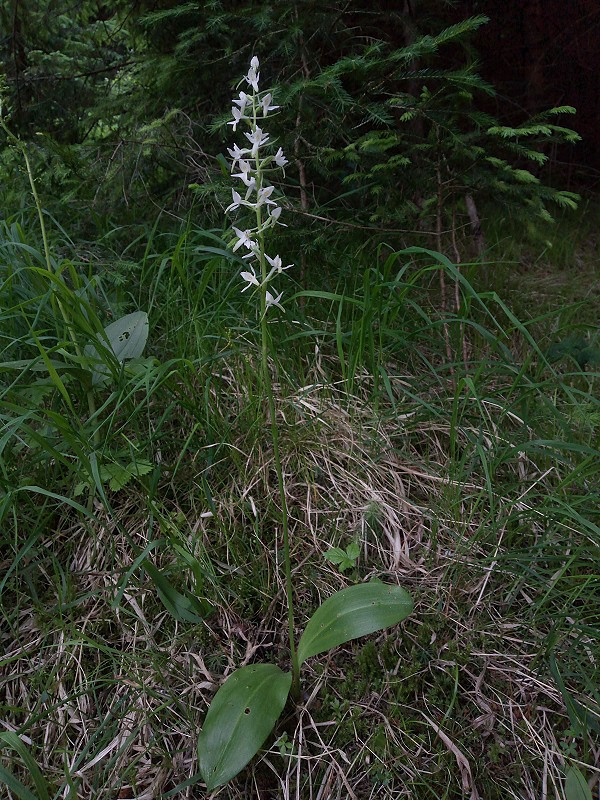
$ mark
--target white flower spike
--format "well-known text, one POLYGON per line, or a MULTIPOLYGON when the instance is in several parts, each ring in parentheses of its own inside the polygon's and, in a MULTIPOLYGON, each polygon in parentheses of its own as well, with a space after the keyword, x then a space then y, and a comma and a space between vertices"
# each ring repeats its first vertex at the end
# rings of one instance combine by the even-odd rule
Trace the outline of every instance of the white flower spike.
POLYGON ((281 303, 282 293, 270 292, 267 287, 273 277, 291 268, 293 264, 283 265, 279 254, 272 258, 264 252, 264 233, 276 225, 284 225, 280 220, 282 209, 273 198, 275 187, 265 183, 265 170, 273 165, 282 170, 288 162, 280 146, 273 155, 264 155, 260 149, 271 145, 269 135, 256 123, 262 112, 262 118, 279 108, 273 101, 271 92, 259 92, 259 58, 253 55, 245 80, 252 89, 252 94, 240 90, 239 97, 233 100, 232 112, 233 120, 229 122, 235 132, 239 124, 245 124, 250 129, 243 133, 252 147, 239 147, 236 143, 228 151, 232 160, 231 167, 232 177, 241 180, 245 188, 245 196, 232 187, 232 203, 226 208, 226 213, 234 212, 243 206, 254 212, 256 219, 255 228, 243 229, 232 226, 236 237, 232 246, 234 253, 242 248, 247 251, 241 256, 244 262, 252 260, 253 264, 239 274, 245 283, 242 293, 253 287, 260 289, 261 303, 265 313, 273 306, 283 310, 281 303))

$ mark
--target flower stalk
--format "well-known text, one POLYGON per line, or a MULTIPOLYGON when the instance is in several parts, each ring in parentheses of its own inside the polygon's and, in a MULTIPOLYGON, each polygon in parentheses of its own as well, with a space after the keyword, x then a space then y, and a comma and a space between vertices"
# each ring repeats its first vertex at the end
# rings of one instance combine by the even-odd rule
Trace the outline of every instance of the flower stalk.
POLYGON ((272 198, 275 186, 266 184, 266 175, 273 167, 283 169, 288 162, 280 147, 274 155, 265 154, 264 148, 271 145, 269 134, 264 132, 258 123, 259 112, 263 119, 279 107, 272 104, 272 94, 259 89, 259 59, 254 56, 244 80, 252 90, 251 95, 241 90, 238 99, 233 100, 231 124, 235 132, 239 124, 246 124, 251 129, 244 134, 251 147, 240 147, 236 144, 228 151, 232 158, 231 170, 234 177, 240 180, 245 188, 244 195, 232 188, 232 202, 226 212, 234 212, 243 207, 254 211, 256 227, 249 229, 232 228, 237 238, 233 244, 234 252, 244 247, 248 252, 242 257, 249 262, 249 270, 240 273, 246 284, 242 291, 250 290, 258 291, 261 329, 261 369, 263 386, 267 399, 275 466, 281 505, 285 583, 288 612, 289 641, 292 671, 291 695, 297 700, 300 694, 299 677, 299 664, 294 633, 295 627, 289 533, 289 517, 285 492, 285 485, 280 453, 275 401, 269 363, 270 337, 267 318, 270 309, 276 307, 282 309, 281 302, 282 294, 270 289, 272 279, 294 265, 283 266, 280 255, 271 257, 265 251, 265 233, 280 222, 281 209, 272 198))

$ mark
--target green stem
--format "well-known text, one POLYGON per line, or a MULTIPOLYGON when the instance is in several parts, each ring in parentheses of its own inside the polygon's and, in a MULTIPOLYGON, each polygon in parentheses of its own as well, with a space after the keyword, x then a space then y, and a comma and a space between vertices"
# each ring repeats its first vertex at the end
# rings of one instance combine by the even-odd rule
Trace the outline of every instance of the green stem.
MULTIPOLYGON (((265 256, 264 234, 261 230, 262 224, 262 216, 261 207, 256 207, 256 220, 258 232, 260 272, 261 277, 260 294, 262 375, 264 388, 268 402, 274 458, 282 511, 282 523, 285 581, 288 611, 289 640, 292 669, 292 677, 291 694, 294 700, 298 701, 300 697, 300 673, 294 633, 295 628, 289 535, 288 512, 279 446, 279 432, 277 427, 275 402, 268 360, 270 339, 267 322, 267 306, 266 302, 267 280, 267 268, 265 256)), ((256 171, 256 187, 257 195, 262 187, 262 172, 258 152, 255 159, 256 171)), ((256 114, 257 110, 255 94, 253 94, 253 127, 256 128, 256 114)))

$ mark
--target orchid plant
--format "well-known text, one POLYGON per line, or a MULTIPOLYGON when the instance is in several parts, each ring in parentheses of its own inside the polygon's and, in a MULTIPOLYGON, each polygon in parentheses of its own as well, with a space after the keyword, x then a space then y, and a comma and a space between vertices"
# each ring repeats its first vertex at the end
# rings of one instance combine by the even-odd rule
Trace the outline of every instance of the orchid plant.
POLYGON ((240 291, 258 293, 260 304, 262 382, 268 405, 274 461, 278 479, 281 518, 291 671, 285 671, 273 664, 254 664, 237 669, 225 681, 217 691, 208 710, 198 742, 199 768, 209 791, 228 782, 253 758, 272 731, 289 698, 297 704, 300 700, 300 668, 306 659, 356 638, 398 623, 412 612, 411 596, 399 586, 375 580, 345 588, 330 597, 313 613, 296 647, 288 513, 269 360, 270 341, 267 317, 276 308, 282 311, 283 292, 277 292, 272 281, 294 265, 284 265, 280 255, 269 256, 265 249, 266 238, 281 222, 282 206, 277 204, 274 185, 268 180, 279 169, 284 170, 288 162, 281 148, 274 149, 274 143, 261 126, 270 113, 277 110, 271 92, 260 90, 259 58, 253 56, 247 73, 240 83, 244 87, 233 101, 231 125, 235 133, 238 126, 246 126, 244 147, 234 144, 230 150, 232 176, 241 182, 232 192, 232 202, 225 212, 253 214, 253 225, 245 227, 233 225, 232 251, 243 251, 244 268, 240 275, 245 284, 240 291))

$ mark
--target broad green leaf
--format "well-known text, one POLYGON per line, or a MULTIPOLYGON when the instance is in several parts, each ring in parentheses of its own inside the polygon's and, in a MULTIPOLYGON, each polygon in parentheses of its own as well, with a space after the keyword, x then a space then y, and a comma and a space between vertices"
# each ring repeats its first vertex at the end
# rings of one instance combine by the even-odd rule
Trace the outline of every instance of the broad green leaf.
POLYGON ((298 651, 299 662, 303 663, 309 657, 331 649, 350 640, 378 631, 395 624, 407 617, 412 612, 413 604, 411 596, 403 589, 397 586, 384 584, 378 581, 372 581, 341 590, 325 601, 312 616, 299 642, 298 651))
POLYGON ((592 794, 588 784, 580 770, 573 764, 567 774, 565 786, 565 792, 566 800, 592 800, 592 794))
POLYGON ((260 748, 272 730, 285 705, 291 685, 291 674, 283 672, 278 666, 270 664, 258 664, 243 667, 234 672, 218 690, 209 708, 198 742, 199 768, 209 792, 229 781, 243 769, 260 748))
POLYGON ((140 357, 144 349, 148 335, 148 317, 145 311, 137 311, 120 318, 106 327, 105 334, 117 359, 121 362, 125 360, 140 357))
MULTIPOLYGON (((121 363, 125 360, 139 358, 143 351, 147 340, 149 327, 147 312, 137 311, 120 318, 107 326, 104 330, 105 338, 116 359, 121 363)), ((93 363, 93 385, 101 384, 109 375, 109 369, 103 364, 104 360, 93 345, 88 345, 85 349, 85 356, 93 363)), ((101 345, 106 346, 104 338, 101 345)))

